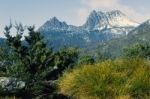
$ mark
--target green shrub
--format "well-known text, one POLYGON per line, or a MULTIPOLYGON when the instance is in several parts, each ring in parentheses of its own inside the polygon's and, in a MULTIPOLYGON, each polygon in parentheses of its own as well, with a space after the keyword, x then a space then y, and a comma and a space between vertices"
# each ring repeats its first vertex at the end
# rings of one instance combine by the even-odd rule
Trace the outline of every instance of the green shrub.
POLYGON ((137 58, 133 59, 123 59, 109 60, 93 65, 86 65, 78 67, 70 71, 65 72, 63 76, 59 81, 58 83, 61 94, 62 93, 69 96, 73 97, 77 99, 133 99, 144 99, 150 97, 150 65, 149 61, 142 59, 137 58))
POLYGON ((133 45, 132 45, 123 49, 123 56, 128 57, 137 57, 150 58, 150 45, 147 43, 142 44, 138 43, 133 45))
POLYGON ((84 56, 80 57, 79 62, 79 64, 93 64, 95 61, 93 57, 88 55, 86 56, 84 56))

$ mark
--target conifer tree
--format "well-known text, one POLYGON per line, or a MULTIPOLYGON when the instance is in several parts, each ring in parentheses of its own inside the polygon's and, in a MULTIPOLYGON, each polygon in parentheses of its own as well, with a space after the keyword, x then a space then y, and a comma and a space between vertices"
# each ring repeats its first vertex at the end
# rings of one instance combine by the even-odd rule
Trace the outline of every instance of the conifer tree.
POLYGON ((34 27, 28 27, 29 35, 25 37, 25 40, 22 40, 24 29, 24 27, 20 24, 16 26, 17 33, 16 36, 13 37, 10 33, 10 31, 12 27, 11 24, 8 28, 8 25, 5 29, 5 35, 7 39, 7 45, 9 46, 10 50, 9 59, 11 62, 10 66, 8 66, 7 72, 10 76, 15 77, 26 82, 26 90, 30 91, 30 93, 32 93, 35 95, 44 90, 44 87, 41 83, 45 81, 46 83, 47 79, 46 78, 51 71, 53 70, 54 64, 54 58, 52 50, 47 48, 45 43, 44 42, 42 37, 39 32, 35 32, 34 29, 34 27))
POLYGON ((34 30, 34 26, 31 26, 27 28, 28 32, 28 36, 23 37, 23 36, 25 29, 21 24, 17 24, 15 27, 17 31, 16 36, 13 36, 9 33, 11 33, 12 25, 8 26, 5 27, 5 31, 4 33, 6 37, 6 41, 9 49, 7 58, 8 56, 7 62, 8 60, 10 64, 7 66, 6 70, 8 75, 12 77, 14 77, 20 80, 25 81, 26 85, 23 91, 26 92, 25 96, 31 95, 32 96, 36 96, 44 94, 48 94, 52 95, 53 93, 56 89, 55 83, 53 83, 53 80, 57 80, 60 75, 62 74, 65 69, 73 66, 76 61, 78 57, 78 53, 77 53, 76 49, 71 48, 67 49, 64 49, 54 53, 52 49, 48 48, 42 37, 39 32, 35 31, 34 30))

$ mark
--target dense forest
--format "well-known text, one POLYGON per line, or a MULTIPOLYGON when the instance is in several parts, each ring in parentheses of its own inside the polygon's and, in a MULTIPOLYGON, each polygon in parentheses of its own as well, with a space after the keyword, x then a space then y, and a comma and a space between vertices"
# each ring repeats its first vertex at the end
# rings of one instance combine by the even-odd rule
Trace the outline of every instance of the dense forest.
POLYGON ((149 99, 150 97, 150 47, 149 42, 139 43, 137 42, 129 46, 122 49, 121 54, 116 57, 112 57, 109 53, 102 53, 100 48, 95 50, 96 55, 92 56, 85 52, 83 53, 84 50, 79 48, 67 47, 64 46, 57 51, 53 50, 53 48, 48 46, 40 32, 34 30, 34 26, 25 27, 20 24, 18 24, 15 26, 10 25, 5 27, 5 32, 4 32, 6 39, 5 41, 6 45, 1 46, 0 51, 0 99, 11 99, 149 99), (14 36, 11 35, 12 33, 11 29, 16 28, 16 35, 14 36), (28 36, 23 36, 24 32, 28 32, 28 36))

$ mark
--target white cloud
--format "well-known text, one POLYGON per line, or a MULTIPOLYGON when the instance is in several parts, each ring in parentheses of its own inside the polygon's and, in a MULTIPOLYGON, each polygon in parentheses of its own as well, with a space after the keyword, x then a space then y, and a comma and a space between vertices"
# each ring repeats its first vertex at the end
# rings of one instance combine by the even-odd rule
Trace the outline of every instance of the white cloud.
POLYGON ((87 17, 90 12, 88 11, 91 11, 85 8, 81 8, 77 10, 77 17, 76 21, 77 19, 76 23, 81 25, 82 24, 84 23, 87 17))
POLYGON ((105 8, 110 8, 112 6, 116 5, 118 1, 119 0, 81 0, 81 2, 82 4, 87 6, 93 9, 100 8, 98 7, 105 8))
POLYGON ((120 1, 122 0, 80 0, 81 5, 81 9, 80 7, 77 12, 79 24, 85 23, 84 22, 85 20, 91 11, 95 9, 96 10, 108 11, 109 10, 120 10, 132 19, 133 19, 138 22, 141 22, 149 18, 150 16, 149 14, 145 14, 143 17, 143 14, 140 13, 134 9, 134 8, 124 4, 123 5, 120 1))

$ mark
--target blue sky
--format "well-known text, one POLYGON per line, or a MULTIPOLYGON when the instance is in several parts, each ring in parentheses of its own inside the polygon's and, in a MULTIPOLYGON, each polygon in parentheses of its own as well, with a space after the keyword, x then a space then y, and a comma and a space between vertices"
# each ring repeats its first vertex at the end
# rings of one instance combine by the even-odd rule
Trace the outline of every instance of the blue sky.
POLYGON ((3 29, 5 25, 9 24, 11 18, 12 22, 21 22, 25 25, 32 25, 34 24, 37 28, 42 25, 45 21, 49 20, 51 17, 55 16, 62 21, 66 21, 68 24, 79 25, 83 24, 85 21, 90 12, 95 9, 96 10, 106 11, 113 10, 117 9, 122 11, 123 12, 132 19, 138 22, 142 22, 148 19, 150 19, 150 10, 149 3, 150 5, 150 0, 0 0, 0 35, 2 35, 3 29))

